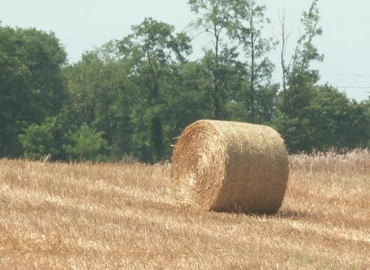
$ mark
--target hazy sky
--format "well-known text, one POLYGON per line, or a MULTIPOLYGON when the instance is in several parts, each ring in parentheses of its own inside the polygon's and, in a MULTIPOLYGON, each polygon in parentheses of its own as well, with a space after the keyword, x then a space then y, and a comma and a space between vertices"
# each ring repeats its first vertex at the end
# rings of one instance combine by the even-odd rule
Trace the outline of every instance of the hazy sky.
MULTIPOLYGON (((120 39, 132 32, 130 26, 140 24, 147 16, 155 19, 175 26, 177 31, 183 31, 190 21, 195 18, 185 0, 106 0, 102 1, 90 0, 66 0, 62 1, 48 0, 0 0, 0 20, 3 25, 15 26, 25 28, 32 27, 49 32, 53 31, 65 47, 70 62, 76 62, 80 59, 83 52, 100 46, 113 39, 120 39)), ((314 41, 320 53, 325 55, 324 62, 313 66, 321 71, 321 83, 327 82, 347 93, 348 97, 360 100, 367 99, 370 94, 370 13, 370 0, 336 0, 319 0, 318 6, 321 18, 320 24, 325 32, 314 41)), ((292 53, 298 33, 302 11, 307 10, 312 2, 311 0, 261 0, 258 2, 267 5, 267 14, 273 23, 265 29, 268 36, 279 36, 280 27, 278 14, 286 8, 287 24, 292 33, 288 46, 288 53, 292 53)), ((275 64, 274 80, 280 83, 281 73, 279 62, 279 46, 276 51, 271 54, 271 59, 275 64)), ((201 55, 201 48, 207 41, 207 36, 197 38, 194 42, 194 56, 201 55)))

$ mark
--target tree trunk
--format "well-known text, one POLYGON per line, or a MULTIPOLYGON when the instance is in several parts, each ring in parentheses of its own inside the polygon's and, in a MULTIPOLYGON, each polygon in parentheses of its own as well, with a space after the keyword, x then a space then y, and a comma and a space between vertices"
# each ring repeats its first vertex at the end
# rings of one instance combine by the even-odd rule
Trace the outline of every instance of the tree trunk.
POLYGON ((156 162, 160 161, 163 157, 163 132, 162 127, 161 120, 158 116, 154 116, 152 120, 152 143, 153 141, 155 155, 154 160, 156 162))
POLYGON ((251 20, 250 22, 252 31, 251 32, 250 39, 251 37, 251 68, 250 81, 251 95, 250 99, 251 117, 251 123, 254 123, 255 119, 255 106, 254 108, 255 92, 254 84, 255 80, 255 50, 254 41, 253 22, 253 16, 251 16, 251 20))

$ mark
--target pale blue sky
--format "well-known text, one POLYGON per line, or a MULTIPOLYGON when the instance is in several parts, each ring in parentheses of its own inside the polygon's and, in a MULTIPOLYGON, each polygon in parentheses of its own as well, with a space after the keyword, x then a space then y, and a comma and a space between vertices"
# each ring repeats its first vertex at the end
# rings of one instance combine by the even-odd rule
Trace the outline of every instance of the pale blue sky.
MULTIPOLYGON (((175 26, 177 31, 183 31, 190 21, 195 18, 185 0, 106 0, 102 1, 90 0, 66 0, 62 1, 46 0, 0 0, 0 21, 5 25, 24 27, 33 27, 46 31, 53 31, 65 46, 70 62, 75 62, 79 60, 83 52, 100 46, 113 39, 120 39, 131 32, 131 25, 140 24, 147 16, 175 26)), ((370 70, 368 66, 370 62, 370 17, 368 12, 370 8, 370 0, 354 0, 350 1, 340 0, 335 1, 319 0, 319 7, 321 19, 321 25, 324 31, 323 36, 316 39, 315 43, 321 53, 325 55, 324 63, 315 64, 315 68, 319 69, 322 78, 321 83, 327 82, 341 90, 345 90, 348 96, 357 100, 367 99, 370 94, 370 70)), ((270 36, 274 35, 278 36, 280 32, 278 16, 285 7, 287 15, 287 26, 292 29, 292 35, 289 41, 287 54, 292 53, 298 33, 302 11, 308 9, 312 0, 259 0, 268 7, 267 14, 273 23, 266 28, 266 34, 270 36)), ((274 73, 274 81, 280 82, 281 72, 279 64, 279 46, 276 51, 271 54, 271 59, 277 67, 274 73)), ((207 37, 201 36, 194 40, 194 57, 200 56, 202 46, 207 43, 207 37)))

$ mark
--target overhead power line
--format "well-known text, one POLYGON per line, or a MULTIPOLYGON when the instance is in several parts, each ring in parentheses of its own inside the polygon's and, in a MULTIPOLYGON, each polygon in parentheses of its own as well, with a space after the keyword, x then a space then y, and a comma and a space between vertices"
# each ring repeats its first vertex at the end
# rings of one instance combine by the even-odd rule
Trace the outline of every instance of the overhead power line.
POLYGON ((337 76, 346 76, 361 77, 370 77, 370 74, 361 74, 351 73, 353 74, 349 73, 319 73, 322 75, 337 76))
MULTIPOLYGON (((341 76, 354 77, 370 77, 370 74, 353 73, 331 73, 319 72, 319 75, 337 76, 341 76)), ((273 73, 282 74, 282 71, 280 70, 277 70, 273 71, 273 73)))
POLYGON ((370 86, 366 87, 354 86, 334 86, 337 88, 343 88, 358 89, 370 89, 370 86))

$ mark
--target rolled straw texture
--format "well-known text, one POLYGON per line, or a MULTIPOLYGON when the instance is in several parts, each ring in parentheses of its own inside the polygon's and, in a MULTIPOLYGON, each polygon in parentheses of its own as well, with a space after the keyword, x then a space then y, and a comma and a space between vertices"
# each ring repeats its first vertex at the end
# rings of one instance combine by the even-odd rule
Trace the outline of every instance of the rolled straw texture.
POLYGON ((277 212, 281 205, 285 194, 289 171, 287 151, 284 142, 279 133, 270 127, 245 123, 225 121, 205 120, 200 120, 187 127, 182 133, 174 147, 173 151, 171 171, 171 184, 174 195, 179 203, 191 205, 197 208, 213 211, 240 212, 262 214, 272 214, 277 212))

